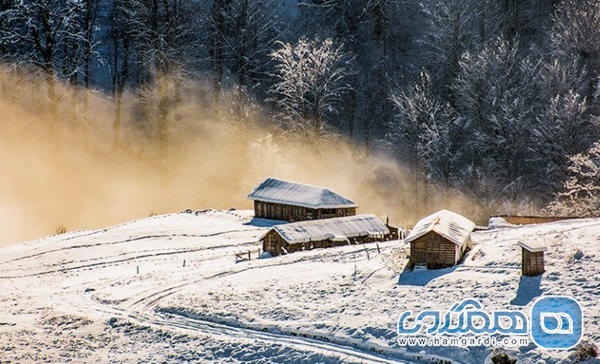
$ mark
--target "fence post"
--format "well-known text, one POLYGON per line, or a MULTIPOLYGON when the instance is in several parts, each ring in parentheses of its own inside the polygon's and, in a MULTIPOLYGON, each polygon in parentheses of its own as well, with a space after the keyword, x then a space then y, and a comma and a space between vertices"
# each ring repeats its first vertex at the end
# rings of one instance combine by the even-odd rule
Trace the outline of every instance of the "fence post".
POLYGON ((376 242, 376 244, 377 250, 379 254, 381 253, 380 248, 378 242, 376 242))
POLYGON ((183 263, 183 267, 187 266, 186 265, 186 261, 184 258, 183 263))
POLYGON ((136 268, 137 274, 141 273, 140 272, 140 268, 138 265, 136 268))
POLYGON ((248 250, 248 260, 251 260, 251 252, 252 251, 248 250))
POLYGON ((367 255, 368 260, 370 260, 370 256, 367 248, 365 244, 363 243, 364 248, 367 255))

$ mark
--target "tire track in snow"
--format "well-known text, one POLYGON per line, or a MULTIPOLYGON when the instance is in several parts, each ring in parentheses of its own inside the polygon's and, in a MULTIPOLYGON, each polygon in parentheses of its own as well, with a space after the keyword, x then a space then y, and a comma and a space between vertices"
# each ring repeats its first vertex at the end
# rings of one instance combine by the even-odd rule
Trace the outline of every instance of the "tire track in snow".
MULTIPOLYGON (((224 337, 242 340, 250 340, 262 342, 266 344, 279 344, 288 345, 300 350, 306 350, 317 353, 337 356, 343 359, 348 357, 365 364, 408 364, 417 362, 404 359, 392 358, 380 353, 372 352, 351 346, 313 338, 288 335, 288 334, 271 333, 252 328, 248 328, 170 313, 161 313, 156 311, 158 303, 162 300, 179 292, 189 286, 210 279, 225 277, 255 269, 259 269, 321 259, 337 255, 327 251, 312 257, 301 257, 300 259, 256 266, 252 266, 232 271, 220 272, 210 276, 166 288, 148 295, 136 301, 121 312, 130 312, 126 317, 142 324, 151 324, 162 328, 181 329, 214 337, 224 337)), ((364 252, 364 248, 344 253, 347 254, 355 254, 364 252)), ((449 363, 456 363, 445 358, 441 358, 449 363)), ((385 348, 381 348, 382 353, 385 348)))
POLYGON ((385 355, 366 351, 350 346, 309 338, 267 332, 254 329, 245 328, 177 315, 156 313, 152 315, 143 314, 139 315, 134 313, 128 317, 142 323, 155 325, 163 328, 167 327, 173 329, 184 330, 214 337, 225 337, 229 339, 244 340, 250 340, 267 344, 279 344, 293 347, 300 350, 340 357, 344 359, 351 358, 358 362, 366 364, 408 364, 412 362, 401 359, 391 358, 385 355))
POLYGON ((313 256, 306 257, 298 255, 298 257, 292 260, 277 260, 273 263, 254 266, 246 266, 239 269, 224 271, 185 283, 159 290, 148 295, 136 301, 131 305, 131 309, 142 304, 148 308, 155 305, 159 301, 175 294, 179 292, 188 286, 202 282, 210 279, 221 278, 237 274, 246 272, 250 270, 268 268, 277 266, 294 264, 303 262, 320 260, 324 258, 336 257, 341 254, 345 255, 360 254, 364 252, 364 248, 359 248, 359 249, 347 252, 340 252, 335 249, 330 248, 324 250, 313 256))
POLYGON ((10 276, 0 276, 0 279, 13 279, 31 277, 42 275, 46 275, 58 273, 66 273, 72 271, 86 269, 96 267, 104 267, 104 268, 123 263, 137 260, 162 256, 168 256, 180 254, 185 254, 208 250, 223 249, 247 245, 256 244, 253 240, 252 242, 236 243, 238 244, 221 245, 217 247, 205 247, 185 250, 169 251, 161 253, 157 253, 143 254, 132 257, 115 260, 86 264, 72 267, 52 269, 50 270, 40 272, 10 276))
POLYGON ((247 232, 257 230, 264 230, 259 228, 253 229, 239 229, 202 235, 182 234, 174 234, 152 235, 144 236, 109 242, 102 242, 91 244, 76 245, 54 249, 13 259, 8 261, 0 262, 0 264, 7 264, 12 262, 19 261, 42 256, 48 254, 69 250, 91 248, 101 246, 123 244, 142 240, 164 238, 206 238, 239 232, 247 232))
MULTIPOLYGON (((339 343, 317 338, 298 336, 294 336, 290 334, 269 332, 254 328, 248 328, 226 323, 218 323, 213 321, 170 312, 157 312, 157 307, 160 301, 177 293, 190 286, 207 280, 225 277, 251 270, 298 263, 329 258, 339 255, 339 251, 324 250, 313 256, 298 256, 293 259, 279 260, 260 265, 253 265, 245 264, 237 269, 217 273, 161 289, 154 292, 149 292, 143 297, 124 307, 104 302, 89 295, 82 294, 92 304, 86 306, 87 311, 91 308, 102 314, 129 320, 140 325, 144 325, 169 330, 183 330, 191 333, 213 337, 217 340, 224 338, 229 341, 240 342, 250 341, 270 345, 282 345, 296 350, 344 359, 353 362, 367 364, 407 364, 418 363, 416 356, 422 357, 427 355, 414 354, 415 358, 401 358, 398 350, 384 348, 373 345, 373 349, 362 347, 355 347, 350 343, 339 343)), ((361 254, 365 251, 362 247, 342 254, 361 254)), ((447 363, 455 363, 453 360, 447 363)))

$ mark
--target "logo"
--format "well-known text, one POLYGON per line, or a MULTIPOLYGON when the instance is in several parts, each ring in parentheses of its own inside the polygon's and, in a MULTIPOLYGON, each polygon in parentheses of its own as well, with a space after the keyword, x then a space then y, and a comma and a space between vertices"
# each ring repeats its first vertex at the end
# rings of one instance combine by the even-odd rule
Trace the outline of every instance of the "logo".
POLYGON ((531 335, 533 340, 538 346, 551 349, 568 349, 573 347, 579 343, 583 335, 583 311, 579 303, 570 297, 554 296, 550 296, 541 298, 534 303, 531 312, 531 335))
POLYGON ((412 317, 412 311, 406 311, 400 315, 398 322, 398 334, 403 335, 415 335, 428 323, 430 323, 426 331, 427 334, 465 334, 469 333, 478 334, 494 334, 494 333, 523 335, 529 333, 527 316, 520 311, 502 310, 494 311, 491 315, 482 310, 482 305, 475 299, 467 299, 459 303, 456 303, 452 308, 443 315, 439 310, 429 310, 419 313, 414 320, 415 322, 413 327, 407 327, 406 320, 412 317), (428 317, 432 318, 432 320, 424 320, 428 317))
POLYGON ((496 334, 513 336, 515 345, 523 345, 523 335, 530 334, 535 344, 543 348, 554 349, 568 349, 578 344, 583 334, 583 311, 579 303, 570 297, 553 296, 539 298, 534 304, 531 310, 531 318, 527 317, 524 312, 517 310, 495 310, 490 313, 483 310, 480 302, 475 299, 468 299, 454 304, 451 309, 443 313, 438 310, 426 310, 414 315, 412 311, 405 311, 399 316, 397 330, 400 336, 399 343, 406 341, 403 336, 415 336, 422 332, 428 335, 449 335, 453 336, 459 334, 486 335, 490 336, 496 334))

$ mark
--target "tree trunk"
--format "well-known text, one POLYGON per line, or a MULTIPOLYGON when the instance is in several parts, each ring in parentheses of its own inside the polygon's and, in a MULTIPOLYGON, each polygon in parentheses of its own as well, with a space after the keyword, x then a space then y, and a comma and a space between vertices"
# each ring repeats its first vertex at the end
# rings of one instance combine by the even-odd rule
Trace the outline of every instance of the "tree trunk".
POLYGON ((350 114, 348 120, 348 131, 349 137, 352 141, 354 137, 354 128, 356 109, 356 103, 357 93, 355 89, 350 90, 350 114))
POLYGON ((56 93, 56 77, 54 72, 51 68, 47 72, 48 91, 47 92, 48 98, 50 105, 50 120, 52 148, 55 153, 58 153, 60 149, 60 125, 58 115, 58 99, 56 93))
POLYGON ((169 81, 166 76, 161 76, 158 82, 159 92, 158 115, 158 129, 160 164, 161 173, 163 180, 163 187, 167 187, 169 182, 169 149, 168 128, 169 106, 169 96, 168 98, 169 81))
POLYGON ((119 69, 119 45, 120 39, 115 39, 114 69, 116 73, 115 82, 116 80, 116 95, 115 118, 113 126, 114 136, 112 148, 114 152, 120 148, 121 140, 122 108, 125 85, 129 78, 129 69, 130 43, 129 34, 130 34, 128 26, 126 26, 122 40, 122 57, 120 71, 116 71, 119 69))

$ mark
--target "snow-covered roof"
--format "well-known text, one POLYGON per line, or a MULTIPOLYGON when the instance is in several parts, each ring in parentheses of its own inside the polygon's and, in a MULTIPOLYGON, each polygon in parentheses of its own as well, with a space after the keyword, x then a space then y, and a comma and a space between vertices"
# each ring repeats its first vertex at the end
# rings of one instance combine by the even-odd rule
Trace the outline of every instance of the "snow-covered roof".
POLYGON ((272 230, 276 231, 282 238, 290 244, 303 243, 303 242, 327 240, 338 241, 344 241, 349 238, 362 237, 382 237, 390 232, 388 228, 375 216, 371 214, 360 215, 345 217, 305 221, 274 226, 272 230))
POLYGON ((359 207, 355 202, 326 188, 272 178, 267 178, 248 195, 248 199, 257 200, 275 203, 299 206, 316 209, 321 208, 344 208, 359 207))
POLYGON ((531 252, 542 252, 547 250, 547 247, 542 242, 536 241, 522 241, 518 242, 518 245, 527 250, 531 252))
POLYGON ((405 242, 409 243, 419 238, 432 231, 433 231, 460 247, 467 241, 476 224, 464 217, 456 213, 446 210, 442 210, 420 220, 413 228, 408 236, 406 237, 405 242))

